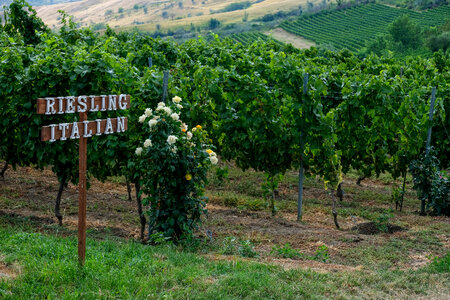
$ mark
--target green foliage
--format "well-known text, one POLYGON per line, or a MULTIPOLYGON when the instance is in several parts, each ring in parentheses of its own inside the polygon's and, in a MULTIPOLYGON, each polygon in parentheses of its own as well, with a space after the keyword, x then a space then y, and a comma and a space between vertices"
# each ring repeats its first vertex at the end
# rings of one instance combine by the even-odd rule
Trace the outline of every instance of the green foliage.
POLYGON ((40 43, 40 39, 39 35, 42 33, 50 31, 49 30, 42 20, 38 17, 36 11, 24 0, 15 0, 3 11, 4 19, 3 30, 7 33, 12 36, 18 34, 22 37, 25 44, 32 44, 34 45, 40 43))
POLYGON ((286 242, 286 244, 282 246, 276 245, 273 246, 271 251, 271 255, 273 255, 277 257, 293 259, 302 258, 304 255, 298 251, 292 248, 290 244, 286 242))
POLYGON ((207 28, 211 30, 218 28, 220 25, 220 21, 214 18, 212 18, 208 21, 207 28))
POLYGON ((445 52, 450 48, 450 31, 446 31, 437 35, 433 35, 429 37, 426 41, 427 46, 429 47, 431 51, 435 52, 440 50, 444 50, 442 51, 445 52))
POLYGON ((327 262, 329 259, 329 250, 327 246, 326 245, 322 245, 320 246, 319 246, 315 253, 314 257, 312 258, 315 260, 321 261, 323 262, 327 262))
POLYGON ((440 172, 439 167, 439 161, 433 148, 431 148, 430 151, 426 152, 418 159, 411 162, 410 167, 410 171, 413 177, 414 183, 413 187, 418 193, 419 198, 422 203, 421 213, 425 213, 425 206, 432 213, 439 215, 443 214, 446 215, 450 215, 450 201, 449 197, 450 191, 450 182, 448 177, 445 172, 440 172))
POLYGON ((387 233, 389 229, 388 226, 390 219, 392 219, 394 216, 391 210, 385 210, 385 211, 375 218, 373 222, 374 222, 375 226, 379 232, 387 233))
POLYGON ((279 175, 274 175, 266 174, 265 182, 261 186, 263 191, 264 197, 267 199, 265 200, 270 199, 269 204, 273 217, 276 213, 277 209, 275 206, 275 190, 277 190, 279 184, 283 177, 282 175, 278 174, 279 175))
POLYGON ((245 257, 254 258, 259 256, 258 252, 255 251, 254 248, 253 244, 248 240, 243 240, 245 241, 241 241, 239 247, 238 246, 238 251, 239 255, 245 257))
POLYGON ((155 232, 151 234, 150 234, 149 238, 148 243, 156 245, 161 244, 167 243, 171 238, 165 235, 164 232, 155 232))
POLYGON ((259 255, 254 249, 254 247, 252 243, 248 240, 240 240, 235 237, 231 236, 232 237, 227 237, 223 239, 220 251, 221 254, 228 255, 238 255, 244 257, 248 257, 252 258, 260 256, 259 255))
POLYGON ((395 42, 400 43, 403 47, 410 48, 417 48, 421 44, 420 35, 421 31, 419 26, 410 19, 408 15, 402 15, 394 20, 389 26, 388 31, 394 41, 395 42))
POLYGON ((206 182, 206 172, 211 164, 216 164, 218 160, 215 153, 209 149, 207 132, 199 125, 189 131, 188 126, 179 119, 183 108, 180 97, 173 97, 173 103, 167 104, 160 102, 154 111, 147 108, 143 115, 138 118, 142 126, 140 138, 144 141, 136 150, 136 166, 140 173, 140 180, 142 191, 146 196, 143 205, 150 204, 149 220, 152 231, 163 232, 167 236, 176 240, 184 235, 189 237, 197 227, 206 204, 203 195, 204 186, 206 182))
POLYGON ((220 167, 216 168, 215 173, 215 178, 217 181, 219 185, 224 183, 228 178, 229 174, 229 170, 227 166, 223 167, 220 167))

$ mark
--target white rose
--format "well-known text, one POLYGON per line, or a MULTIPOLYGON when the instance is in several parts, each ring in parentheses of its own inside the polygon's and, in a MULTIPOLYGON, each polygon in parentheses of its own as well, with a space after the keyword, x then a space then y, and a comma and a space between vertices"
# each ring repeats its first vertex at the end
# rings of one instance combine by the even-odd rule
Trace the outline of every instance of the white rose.
POLYGON ((159 102, 157 106, 160 107, 165 107, 166 106, 164 102, 159 102))
POLYGON ((177 108, 181 110, 182 108, 183 110, 183 106, 180 104, 176 104, 177 108))
POLYGON ((165 107, 163 108, 164 112, 168 115, 171 115, 172 113, 172 109, 171 111, 170 107, 165 107))
POLYGON ((168 144, 172 144, 176 143, 176 142, 178 138, 176 136, 170 135, 169 134, 167 141, 168 144))
POLYGON ((157 124, 158 120, 157 122, 157 119, 152 119, 148 122, 150 123, 148 123, 150 128, 157 124))
POLYGON ((181 130, 183 130, 187 131, 188 129, 188 125, 184 123, 182 123, 181 128, 181 130))
POLYGON ((141 123, 145 123, 144 122, 146 118, 146 115, 141 115, 139 118, 139 122, 141 123))
POLYGON ((165 109, 166 108, 162 106, 158 106, 156 109, 156 111, 161 111, 165 109))
POLYGON ((174 98, 173 96, 172 102, 177 104, 181 102, 182 100, 179 96, 175 96, 174 98))
POLYGON ((187 138, 189 141, 192 137, 194 135, 190 132, 187 132, 187 138))
POLYGON ((212 151, 209 153, 210 158, 211 157, 216 156, 216 153, 212 151))
POLYGON ((135 151, 136 155, 140 156, 143 150, 143 148, 142 147, 138 147, 138 149, 137 147, 135 151))
POLYGON ((192 132, 194 132, 198 129, 195 127, 193 129, 192 127, 192 132))
POLYGON ((210 156, 210 160, 213 165, 217 164, 218 162, 218 158, 215 156, 210 156))
POLYGON ((171 149, 171 150, 173 153, 177 153, 177 147, 176 146, 171 149))
POLYGON ((147 108, 145 111, 145 115, 148 117, 150 117, 151 116, 153 111, 151 109, 147 108))
POLYGON ((153 145, 152 144, 152 143, 150 139, 146 139, 144 143, 144 147, 147 148, 153 145))
POLYGON ((172 113, 171 116, 172 119, 176 121, 180 120, 179 119, 179 115, 176 113, 172 113))

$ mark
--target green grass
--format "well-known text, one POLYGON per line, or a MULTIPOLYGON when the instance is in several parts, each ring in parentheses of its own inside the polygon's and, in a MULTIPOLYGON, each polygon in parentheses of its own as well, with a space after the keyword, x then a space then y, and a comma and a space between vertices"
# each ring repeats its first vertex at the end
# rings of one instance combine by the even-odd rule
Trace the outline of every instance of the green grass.
POLYGON ((396 237, 388 238, 379 244, 371 245, 363 245, 346 249, 341 252, 340 255, 345 262, 355 266, 362 265, 368 268, 381 269, 391 269, 401 264, 407 264, 412 261, 408 254, 421 253, 432 251, 442 256, 449 252, 444 247, 441 241, 434 236, 430 235, 428 231, 418 231, 420 232, 415 232, 413 237, 394 238, 396 237))
MULTIPOLYGON (((285 270, 278 266, 260 263, 256 260, 241 259, 233 256, 231 260, 212 260, 198 254, 171 244, 155 246, 146 246, 135 242, 110 237, 104 240, 96 240, 88 236, 86 264, 83 269, 78 266, 76 256, 77 241, 72 237, 52 236, 34 232, 26 221, 8 220, 1 216, 0 239, 0 262, 18 275, 14 278, 0 280, 0 298, 5 299, 55 298, 66 299, 108 299, 112 298, 125 299, 292 299, 307 298, 344 298, 359 297, 363 294, 369 297, 394 297, 399 295, 418 296, 448 293, 449 279, 448 273, 443 272, 442 261, 438 263, 438 267, 430 266, 414 271, 374 269, 376 270, 332 273, 318 273, 311 270, 285 270)), ((396 245, 392 245, 388 250, 394 249, 396 245)))
POLYGON ((370 3, 372 4, 361 5, 342 10, 332 11, 325 11, 321 13, 299 18, 293 21, 285 21, 280 26, 287 31, 313 41, 319 44, 326 44, 331 45, 337 49, 349 48, 349 50, 356 51, 364 47, 368 41, 374 39, 377 35, 387 33, 388 25, 401 15, 406 14, 414 21, 418 23, 421 27, 436 26, 444 24, 446 19, 449 19, 450 11, 450 6, 443 6, 430 10, 421 13, 411 10, 395 8, 379 4, 370 3))

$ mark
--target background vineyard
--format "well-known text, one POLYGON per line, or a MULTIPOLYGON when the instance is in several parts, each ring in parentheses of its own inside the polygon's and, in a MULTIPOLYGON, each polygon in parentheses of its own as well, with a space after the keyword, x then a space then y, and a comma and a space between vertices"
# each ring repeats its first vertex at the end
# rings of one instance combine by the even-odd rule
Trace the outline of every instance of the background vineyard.
POLYGON ((346 48, 353 51, 357 51, 366 45, 367 42, 374 39, 377 35, 387 33, 388 25, 398 17, 405 14, 422 26, 436 26, 444 24, 446 20, 450 18, 450 6, 442 6, 428 11, 420 12, 404 9, 400 9, 378 4, 368 4, 335 11, 327 11, 309 16, 301 17, 294 21, 289 21, 283 22, 280 26, 287 31, 311 40, 319 44, 328 44, 338 49, 346 48))

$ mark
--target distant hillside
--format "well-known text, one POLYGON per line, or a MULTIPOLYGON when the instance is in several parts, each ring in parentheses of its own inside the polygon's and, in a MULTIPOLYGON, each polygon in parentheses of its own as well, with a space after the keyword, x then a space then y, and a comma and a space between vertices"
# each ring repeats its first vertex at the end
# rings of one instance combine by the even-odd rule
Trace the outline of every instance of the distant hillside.
MULTIPOLYGON (((35 6, 40 6, 57 4, 64 3, 81 1, 79 0, 29 0, 27 1, 30 5, 35 6)), ((0 0, 0 7, 3 8, 3 6, 8 5, 13 1, 11 0, 0 0)))
POLYGON ((84 0, 76 3, 68 3, 35 7, 40 17, 52 28, 59 26, 59 15, 56 10, 61 9, 74 16, 74 20, 84 26, 96 24, 108 24, 111 28, 129 29, 135 27, 145 31, 167 30, 181 27, 186 28, 204 26, 212 18, 217 19, 222 24, 236 23, 258 19, 269 13, 276 13, 282 11, 298 10, 300 5, 305 8, 323 1, 319 0, 253 0, 249 1, 231 0, 131 0, 84 0), (239 5, 229 5, 237 2, 239 5))
POLYGON ((281 24, 282 28, 289 32, 313 41, 319 44, 330 45, 338 49, 347 48, 350 50, 356 51, 365 46, 368 41, 375 39, 377 35, 387 33, 388 25, 393 22, 396 18, 404 14, 408 15, 415 22, 422 26, 436 26, 444 24, 446 20, 450 19, 450 6, 443 6, 433 9, 421 12, 411 10, 395 8, 379 4, 367 4, 346 9, 331 11, 326 11, 316 14, 299 18, 293 21, 286 21, 281 24))

